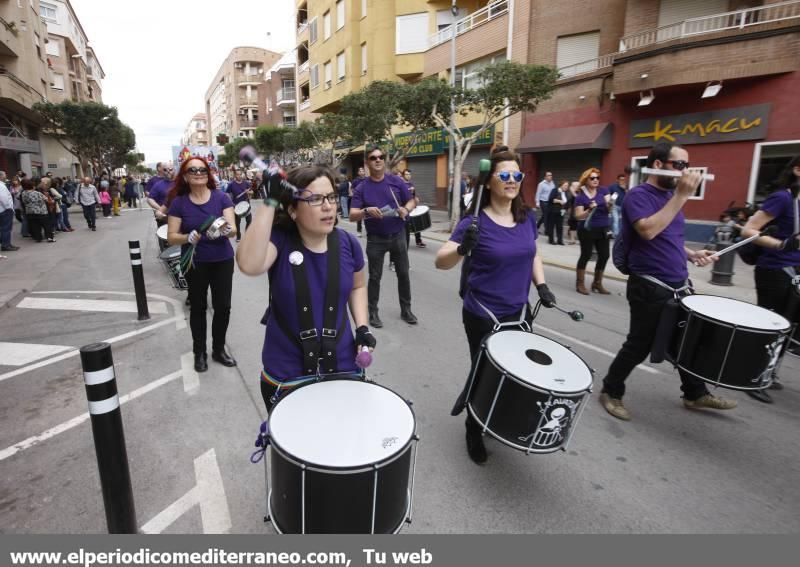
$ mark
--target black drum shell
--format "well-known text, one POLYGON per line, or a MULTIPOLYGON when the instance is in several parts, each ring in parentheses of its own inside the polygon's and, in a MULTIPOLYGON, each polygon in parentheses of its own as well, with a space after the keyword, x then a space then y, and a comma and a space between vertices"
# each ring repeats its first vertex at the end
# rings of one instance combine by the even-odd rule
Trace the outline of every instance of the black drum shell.
POLYGON ((373 466, 350 470, 319 467, 300 462, 289 456, 272 442, 270 447, 271 489, 269 500, 272 521, 280 532, 298 534, 303 533, 302 517, 303 509, 303 471, 305 467, 305 496, 306 516, 305 533, 332 534, 370 534, 372 527, 373 494, 375 474, 377 469, 377 490, 374 534, 391 534, 399 531, 405 521, 410 503, 409 486, 413 438, 390 459, 373 466))
POLYGON ((583 404, 589 393, 589 389, 576 393, 563 394, 559 392, 549 392, 537 388, 505 372, 500 365, 495 362, 484 345, 479 356, 475 378, 469 397, 467 407, 470 413, 482 427, 487 426, 487 433, 499 441, 515 449, 532 453, 550 453, 564 448, 573 428, 577 423, 583 404), (548 402, 561 401, 572 406, 571 416, 566 427, 562 428, 560 438, 543 447, 531 446, 530 440, 539 426, 543 416, 539 406, 548 402), (500 388, 496 403, 488 422, 486 422, 499 386, 500 388))
POLYGON ((782 336, 788 334, 788 330, 773 331, 743 327, 735 327, 722 321, 715 320, 692 311, 681 303, 678 316, 678 328, 673 336, 667 352, 667 359, 680 369, 686 371, 700 379, 719 387, 737 390, 762 390, 770 384, 772 378, 768 376, 762 381, 763 376, 772 356, 767 348, 782 336))
POLYGON ((410 215, 407 217, 408 221, 409 232, 416 233, 429 229, 432 225, 432 221, 429 210, 419 215, 410 215))

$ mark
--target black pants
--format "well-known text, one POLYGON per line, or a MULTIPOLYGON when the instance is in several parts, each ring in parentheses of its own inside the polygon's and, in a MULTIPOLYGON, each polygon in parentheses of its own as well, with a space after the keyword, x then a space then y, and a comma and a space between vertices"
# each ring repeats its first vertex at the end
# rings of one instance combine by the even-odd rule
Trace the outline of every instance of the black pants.
POLYGON ((246 223, 245 230, 252 224, 252 214, 249 212, 246 216, 242 217, 235 215, 235 223, 237 234, 237 241, 240 240, 243 235, 243 231, 240 231, 241 222, 243 219, 246 223))
POLYGON ((225 343, 230 314, 234 259, 219 262, 197 263, 187 272, 188 292, 191 307, 190 312, 190 324, 193 341, 193 353, 198 354, 206 352, 207 323, 206 319, 207 299, 208 288, 211 288, 212 303, 214 311, 212 322, 212 351, 222 351, 225 343))
POLYGON ((540 213, 537 222, 537 230, 544 223, 547 221, 547 216, 549 207, 547 201, 539 201, 539 209, 540 213))
POLYGON ((591 257, 593 248, 597 249, 597 261, 595 267, 596 271, 603 271, 609 258, 609 241, 607 235, 608 228, 604 227, 603 228, 579 229, 578 234, 581 252, 576 269, 584 270, 591 257))
POLYGON ((52 239, 54 236, 50 220, 49 215, 32 215, 27 215, 29 231, 33 239, 38 242, 41 242, 43 238, 42 235, 43 231, 47 239, 52 239))
POLYGON ((95 228, 96 224, 96 204, 90 205, 82 205, 83 211, 84 216, 87 222, 88 228, 95 228))
POLYGON ((408 251, 405 239, 405 232, 401 231, 389 236, 368 234, 366 250, 368 261, 369 276, 368 285, 368 304, 370 313, 377 313, 380 293, 380 283, 382 278, 384 257, 388 251, 390 258, 390 262, 394 263, 398 282, 399 299, 401 310, 409 310, 411 305, 411 289, 410 285, 408 251))
POLYGON ((548 213, 548 219, 546 225, 546 232, 549 243, 553 244, 557 241, 558 244, 563 244, 563 218, 561 214, 562 211, 560 207, 550 206, 548 213))
MULTIPOLYGON (((407 222, 405 226, 406 236, 406 247, 410 249, 410 226, 407 222)), ((421 245, 422 241, 421 232, 414 233, 416 245, 421 245)))
MULTIPOLYGON (((769 269, 756 267, 754 272, 757 297, 757 304, 762 307, 773 311, 785 317, 793 324, 800 323, 800 299, 793 288, 790 276, 783 269, 769 269)), ((794 341, 800 341, 800 329, 796 327, 793 336, 794 341)), ((796 268, 800 274, 800 266, 796 268)))
MULTIPOLYGON (((636 366, 644 361, 650 352, 655 338, 659 320, 664 304, 674 296, 668 290, 635 275, 630 275, 626 293, 630 308, 630 328, 625 342, 609 368, 607 376, 603 380, 603 392, 614 398, 621 399, 625 392, 625 381, 636 366)), ((684 399, 695 400, 708 393, 705 382, 679 369, 684 399)), ((675 288, 683 286, 684 282, 676 283, 664 282, 675 288)))

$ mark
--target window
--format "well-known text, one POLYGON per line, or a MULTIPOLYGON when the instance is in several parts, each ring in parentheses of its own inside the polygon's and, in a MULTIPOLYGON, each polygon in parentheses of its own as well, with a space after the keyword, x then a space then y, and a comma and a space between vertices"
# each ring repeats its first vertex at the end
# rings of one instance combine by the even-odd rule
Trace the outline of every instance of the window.
POLYGON ((560 69, 566 67, 596 59, 599 55, 599 32, 595 31, 593 32, 560 37, 557 40, 556 67, 560 69))
POLYGON ((51 78, 51 88, 62 91, 64 91, 64 75, 59 73, 52 73, 51 78))
POLYGON ((58 164, 54 163, 48 163, 46 167, 50 170, 58 169, 58 164))
POLYGON ((319 83, 319 65, 313 65, 310 70, 310 88, 316 88, 319 83))
POLYGON ((48 22, 52 23, 57 24, 57 7, 40 1, 40 16, 48 22))
POLYGON ((495 55, 489 56, 472 62, 462 67, 458 67, 456 70, 455 84, 465 89, 475 89, 480 87, 479 73, 487 65, 504 61, 506 60, 504 52, 495 55))
POLYGON ((420 53, 426 51, 429 45, 428 36, 428 20, 429 16, 427 12, 405 15, 396 17, 396 54, 420 53))
POLYGON ((39 58, 42 59, 41 43, 41 39, 39 35, 35 32, 34 33, 34 38, 36 51, 39 58))
POLYGON ((367 0, 361 0, 361 18, 365 18, 367 15, 367 0))
POLYGON ((331 34, 331 15, 329 10, 323 16, 323 39, 326 40, 330 38, 331 34))
POLYGON ((337 82, 340 82, 344 80, 346 74, 346 70, 345 53, 343 50, 342 52, 338 53, 336 57, 337 63, 337 82))
POLYGON ((336 4, 336 19, 337 17, 336 25, 336 29, 338 30, 343 28, 345 24, 345 5, 344 0, 338 0, 336 4))
POLYGON ((309 44, 312 44, 316 42, 318 38, 317 18, 313 18, 309 24, 309 44))
POLYGON ((332 64, 330 60, 324 64, 324 79, 325 83, 324 88, 329 89, 332 83, 332 64))
POLYGON ((52 37, 47 44, 46 42, 45 48, 47 55, 56 56, 60 56, 60 45, 59 41, 52 37))
POLYGON ((367 46, 366 42, 361 44, 361 74, 366 76, 367 70, 367 46))

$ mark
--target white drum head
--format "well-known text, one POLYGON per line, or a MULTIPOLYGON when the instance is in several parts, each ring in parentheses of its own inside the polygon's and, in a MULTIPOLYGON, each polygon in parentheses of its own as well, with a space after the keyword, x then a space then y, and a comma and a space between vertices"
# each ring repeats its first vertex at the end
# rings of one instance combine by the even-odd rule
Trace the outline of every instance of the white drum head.
POLYGON ((780 331, 790 329, 790 322, 780 315, 764 308, 741 301, 712 295, 690 295, 681 299, 681 303, 697 314, 732 325, 747 327, 753 329, 772 331, 780 331))
POLYGON ((158 238, 162 240, 167 241, 168 230, 168 226, 166 224, 161 226, 156 230, 156 234, 158 238))
POLYGON ((333 468, 352 468, 375 464, 396 454, 409 442, 414 432, 415 420, 409 405, 397 394, 388 389, 368 382, 344 380, 317 383, 302 387, 288 395, 275 406, 269 418, 269 434, 280 448, 295 458, 306 463, 333 468))
POLYGON ((410 216, 419 216, 429 212, 429 207, 425 205, 418 205, 411 211, 410 216))
POLYGON ((243 216, 247 215, 251 208, 250 203, 246 201, 242 201, 234 206, 234 211, 235 215, 239 216, 243 216))
POLYGON ((560 344, 542 336, 526 332, 509 330, 498 332, 490 336, 486 343, 486 347, 491 358, 507 372, 522 381, 545 390, 568 394, 586 391, 592 385, 592 375, 588 366, 573 352, 560 344))

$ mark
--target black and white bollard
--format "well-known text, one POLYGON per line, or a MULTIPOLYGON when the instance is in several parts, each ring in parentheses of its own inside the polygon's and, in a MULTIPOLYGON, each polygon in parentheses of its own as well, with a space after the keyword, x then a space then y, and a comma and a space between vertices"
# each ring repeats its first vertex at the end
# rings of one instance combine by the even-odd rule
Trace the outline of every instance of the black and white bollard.
POLYGON ((137 526, 131 482, 116 380, 110 343, 95 343, 81 348, 80 353, 85 382, 102 492, 108 529, 110 534, 137 534, 137 526))
POLYGON ((139 321, 146 320, 150 318, 147 301, 145 285, 142 266, 141 251, 139 241, 129 241, 129 248, 137 307, 139 321))

